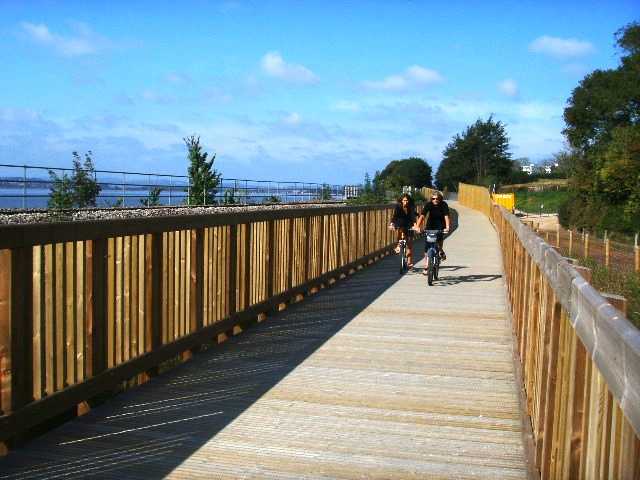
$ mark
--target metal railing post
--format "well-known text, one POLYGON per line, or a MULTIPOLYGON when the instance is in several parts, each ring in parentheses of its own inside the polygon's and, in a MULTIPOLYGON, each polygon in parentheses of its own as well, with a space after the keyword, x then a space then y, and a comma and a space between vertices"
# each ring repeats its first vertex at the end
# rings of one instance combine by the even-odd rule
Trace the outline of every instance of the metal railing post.
POLYGON ((25 164, 23 167, 23 191, 22 208, 26 210, 26 202, 27 182, 27 167, 25 164))

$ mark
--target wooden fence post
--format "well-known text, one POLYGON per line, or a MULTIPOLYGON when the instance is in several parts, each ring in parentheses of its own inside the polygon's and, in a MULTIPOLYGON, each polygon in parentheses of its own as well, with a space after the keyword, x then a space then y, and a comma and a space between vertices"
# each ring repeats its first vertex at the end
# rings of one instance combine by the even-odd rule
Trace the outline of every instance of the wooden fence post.
MULTIPOLYGON (((9 334, 10 340, 7 344, 9 351, 4 354, 8 357, 8 365, 6 365, 9 375, 9 381, 4 384, 2 390, 9 386, 10 391, 8 411, 15 411, 33 401, 33 367, 32 363, 33 345, 32 335, 33 329, 32 302, 32 277, 33 261, 32 246, 11 249, 10 270, 10 288, 9 307, 7 311, 10 317, 4 320, 9 322, 4 331, 9 334)), ((3 410, 8 406, 2 405, 3 410)))
POLYGON ((560 249, 560 225, 558 224, 556 228, 556 248, 560 249))
POLYGON ((584 240, 584 258, 588 258, 589 254, 589 234, 588 231, 585 235, 584 240))
POLYGON ((570 229, 569 232, 569 239, 568 256, 570 257, 572 256, 573 244, 573 229, 570 229))
POLYGON ((605 243, 605 266, 608 267, 610 266, 610 242, 609 238, 605 238, 604 245, 605 243))

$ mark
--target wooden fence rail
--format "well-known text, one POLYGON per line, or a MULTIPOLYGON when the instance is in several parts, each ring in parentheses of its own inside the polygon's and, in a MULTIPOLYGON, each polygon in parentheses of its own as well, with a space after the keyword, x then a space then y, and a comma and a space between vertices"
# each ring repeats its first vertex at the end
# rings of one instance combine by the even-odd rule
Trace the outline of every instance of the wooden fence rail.
POLYGON ((385 206, 267 209, 236 213, 30 225, 0 226, 0 442, 4 442, 24 431, 140 373, 153 371, 160 363, 256 319, 257 315, 274 309, 291 298, 387 253, 393 240, 388 226, 392 207, 385 206))
POLYGON ((527 398, 527 412, 531 419, 535 448, 535 461, 542 479, 576 478, 583 479, 607 478, 618 479, 636 479, 640 476, 640 332, 619 311, 614 308, 555 250, 534 233, 517 218, 498 206, 485 203, 489 197, 477 193, 478 186, 471 188, 468 195, 461 195, 467 186, 460 184, 460 194, 470 207, 489 212, 501 240, 506 283, 512 310, 515 341, 522 368, 522 375, 527 398))

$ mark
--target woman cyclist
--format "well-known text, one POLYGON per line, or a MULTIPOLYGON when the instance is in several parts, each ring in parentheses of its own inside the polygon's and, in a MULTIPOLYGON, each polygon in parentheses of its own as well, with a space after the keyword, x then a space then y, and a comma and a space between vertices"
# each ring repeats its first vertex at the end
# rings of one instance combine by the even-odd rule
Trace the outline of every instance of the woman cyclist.
MULTIPOLYGON (((450 228, 450 221, 449 208, 439 191, 431 195, 430 201, 425 203, 417 222, 419 230, 426 221, 426 230, 443 230, 444 233, 448 233, 450 228)), ((441 260, 445 260, 446 256, 443 247, 444 236, 441 233, 438 238, 438 244, 440 251, 441 260)), ((426 274, 426 269, 422 272, 426 274)))
MULTIPOLYGON (((416 222, 416 214, 414 201, 409 194, 405 193, 398 199, 391 221, 391 227, 397 230, 398 240, 406 240, 406 251, 408 267, 413 268, 411 241, 413 234, 412 228, 416 222)), ((399 243, 395 250, 398 254, 400 251, 399 243)))

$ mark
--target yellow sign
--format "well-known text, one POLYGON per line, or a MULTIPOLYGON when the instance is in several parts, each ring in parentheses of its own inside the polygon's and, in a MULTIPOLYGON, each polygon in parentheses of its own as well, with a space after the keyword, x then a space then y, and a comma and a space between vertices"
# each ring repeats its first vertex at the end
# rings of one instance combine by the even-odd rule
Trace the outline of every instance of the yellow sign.
POLYGON ((507 194, 492 194, 493 201, 497 204, 502 206, 506 209, 513 212, 515 205, 515 194, 511 193, 507 194))

